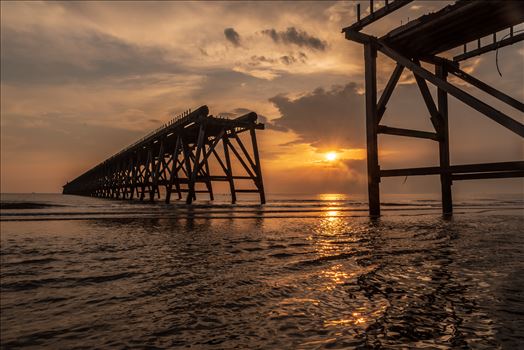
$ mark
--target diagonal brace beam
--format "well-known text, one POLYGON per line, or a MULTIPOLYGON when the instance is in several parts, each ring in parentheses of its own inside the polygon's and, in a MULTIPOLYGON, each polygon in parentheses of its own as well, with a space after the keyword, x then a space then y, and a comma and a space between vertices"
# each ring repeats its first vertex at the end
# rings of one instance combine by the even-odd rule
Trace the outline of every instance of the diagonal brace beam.
MULTIPOLYGON (((368 36, 366 36, 372 38, 371 40, 376 42, 377 48, 386 55, 410 70, 417 76, 430 82, 479 112, 522 137, 524 137, 524 125, 469 94, 453 85, 439 78, 429 71, 421 67, 375 38, 368 36)), ((360 35, 365 35, 361 33, 357 33, 360 35)))
POLYGON ((438 133, 441 133, 442 127, 442 118, 439 113, 437 109, 428 87, 426 81, 415 74, 414 76, 418 86, 431 117, 430 118, 431 122, 438 133))
POLYGON ((381 123, 380 122, 385 112, 387 104, 399 80, 404 69, 404 66, 397 64, 379 100, 377 107, 377 123, 381 123))
POLYGON ((448 71, 457 77, 483 91, 518 110, 524 113, 524 104, 510 96, 494 88, 480 80, 468 74, 457 67, 456 67, 448 63, 447 67, 448 71))

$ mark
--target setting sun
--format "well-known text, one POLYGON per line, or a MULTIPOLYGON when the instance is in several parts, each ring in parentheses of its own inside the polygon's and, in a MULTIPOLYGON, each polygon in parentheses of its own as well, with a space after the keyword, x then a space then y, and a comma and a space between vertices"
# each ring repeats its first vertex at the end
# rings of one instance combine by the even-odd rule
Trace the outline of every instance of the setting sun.
POLYGON ((337 153, 335 152, 330 152, 326 153, 325 157, 326 161, 333 161, 337 159, 337 153))

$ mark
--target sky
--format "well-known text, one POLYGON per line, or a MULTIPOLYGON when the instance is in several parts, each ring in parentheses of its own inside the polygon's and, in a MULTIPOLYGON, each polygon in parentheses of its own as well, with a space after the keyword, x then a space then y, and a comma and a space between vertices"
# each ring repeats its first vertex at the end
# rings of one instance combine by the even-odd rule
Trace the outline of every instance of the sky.
MULTIPOLYGON (((214 115, 234 115, 247 109, 257 112, 267 128, 258 135, 266 193, 361 193, 366 192, 363 51, 361 45, 345 40, 341 30, 355 21, 355 1, 344 2, 75 2, 1 1, 1 192, 61 192, 62 185, 183 111, 206 104, 214 115), (336 160, 325 160, 328 152, 336 152, 336 160)), ((451 164, 521 160, 524 148, 521 138, 450 97, 451 164)), ((462 69, 522 101, 524 97, 524 45, 519 43, 499 50, 498 59, 502 77, 497 72, 494 52, 462 63, 462 69)), ((432 131, 429 116, 410 72, 403 74, 383 119, 385 125, 432 131)), ((380 164, 382 169, 438 165, 438 143, 380 135, 380 164)), ((382 35, 400 24, 445 6, 450 1, 418 1, 363 30, 369 34, 382 35)), ((430 193, 439 191, 438 176, 383 179, 381 191, 393 193, 430 193)), ((453 189, 465 192, 523 192, 522 179, 503 179, 455 183, 453 189)), ((383 88, 394 66, 391 60, 378 56, 378 89, 383 88)), ((522 114, 494 103, 498 108, 522 122, 522 114)), ((491 99, 462 83, 464 90, 491 103, 491 99)), ((361 1, 363 10, 368 10, 366 1, 361 1)))

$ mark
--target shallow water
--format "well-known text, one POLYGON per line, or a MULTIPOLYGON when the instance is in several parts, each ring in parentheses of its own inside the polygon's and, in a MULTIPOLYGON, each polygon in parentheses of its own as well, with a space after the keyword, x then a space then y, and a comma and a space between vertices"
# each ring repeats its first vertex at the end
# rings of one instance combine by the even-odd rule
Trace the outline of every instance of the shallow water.
POLYGON ((516 349, 524 341, 523 200, 517 197, 468 199, 457 203, 454 219, 442 219, 438 201, 394 198, 384 206, 384 215, 379 221, 367 218, 365 201, 342 196, 294 197, 274 196, 263 208, 254 201, 232 206, 225 203, 226 197, 216 205, 202 203, 195 206, 130 203, 61 195, 2 195, 0 275, 1 282, 0 315, 1 347, 6 348, 86 348, 131 347, 260 348, 273 349, 296 348, 499 348, 516 349))

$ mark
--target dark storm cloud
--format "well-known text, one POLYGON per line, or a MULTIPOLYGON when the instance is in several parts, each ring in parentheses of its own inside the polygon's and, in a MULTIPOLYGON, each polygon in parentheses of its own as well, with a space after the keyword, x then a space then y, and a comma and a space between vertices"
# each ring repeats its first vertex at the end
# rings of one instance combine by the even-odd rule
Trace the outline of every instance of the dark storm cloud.
POLYGON ((262 33, 268 36, 276 43, 292 44, 297 45, 301 47, 306 47, 315 50, 324 51, 327 46, 326 42, 302 30, 298 30, 294 27, 290 27, 283 31, 277 31, 273 28, 271 29, 263 30, 262 33))
POLYGON ((91 81, 111 77, 133 76, 156 73, 173 73, 181 71, 175 64, 166 60, 164 50, 154 47, 143 47, 129 43, 115 37, 95 31, 87 31, 79 33, 66 32, 58 34, 39 30, 28 32, 17 31, 9 28, 2 28, 1 35, 2 49, 0 53, 1 62, 2 82, 11 83, 48 83, 53 84, 74 81, 91 81))
POLYGON ((224 34, 227 40, 237 47, 240 46, 240 35, 236 32, 234 28, 227 28, 225 29, 224 30, 224 34))
POLYGON ((304 142, 320 148, 333 146, 349 148, 363 146, 363 104, 363 96, 357 92, 357 87, 355 83, 350 83, 345 86, 336 86, 329 90, 318 88, 312 92, 294 100, 284 95, 277 95, 269 99, 281 112, 281 118, 275 120, 267 127, 282 130, 292 130, 300 137, 299 142, 304 142))

